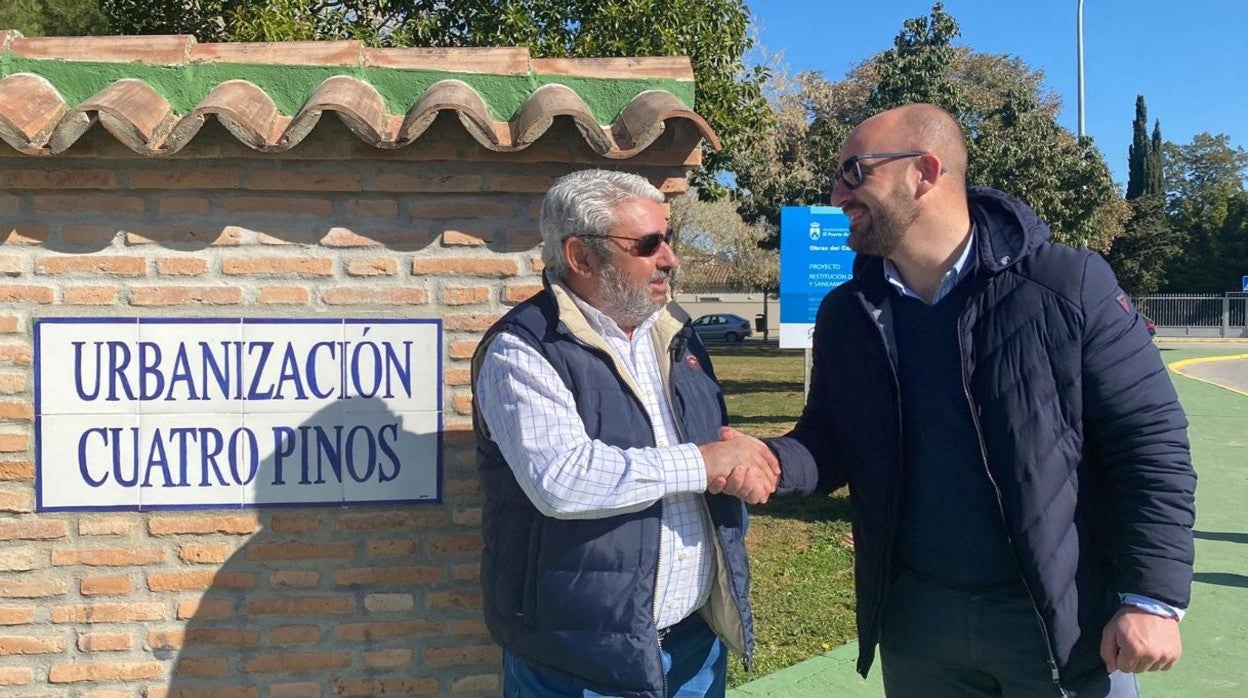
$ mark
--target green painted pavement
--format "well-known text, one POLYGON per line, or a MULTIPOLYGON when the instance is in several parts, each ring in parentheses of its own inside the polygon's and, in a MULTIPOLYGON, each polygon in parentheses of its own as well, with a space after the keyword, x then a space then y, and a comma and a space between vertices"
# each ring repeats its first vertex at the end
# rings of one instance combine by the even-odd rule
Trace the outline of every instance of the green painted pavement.
MULTIPOLYGON (((1248 695, 1248 516, 1244 512, 1248 504, 1248 397, 1171 373, 1189 420, 1194 462, 1198 473, 1195 576, 1191 608, 1182 624, 1185 654, 1175 670, 1141 675, 1141 685, 1144 695, 1171 698, 1241 698, 1248 695)), ((866 681, 854 672, 857 644, 852 643, 728 691, 729 698, 878 698, 884 694, 877 664, 866 681)), ((1163 346, 1162 355, 1167 364, 1183 359, 1244 353, 1244 344, 1194 345, 1163 346)))

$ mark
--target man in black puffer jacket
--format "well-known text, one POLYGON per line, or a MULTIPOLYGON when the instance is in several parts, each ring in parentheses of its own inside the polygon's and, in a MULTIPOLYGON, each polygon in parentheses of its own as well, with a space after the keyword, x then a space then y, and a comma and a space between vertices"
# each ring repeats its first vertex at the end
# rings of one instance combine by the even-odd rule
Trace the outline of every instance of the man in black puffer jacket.
POLYGON ((1137 696, 1134 673, 1171 668, 1181 653, 1178 623, 1189 600, 1192 572, 1195 475, 1191 465, 1184 412, 1143 322, 1100 255, 1052 243, 1048 227, 1022 202, 995 190, 965 187, 966 151, 959 125, 938 106, 915 104, 879 114, 858 126, 843 145, 833 200, 850 217, 850 244, 858 253, 852 280, 829 293, 818 312, 809 399, 794 431, 769 443, 783 467, 777 494, 823 492, 848 484, 853 511, 860 673, 867 674, 878 642, 889 696, 1137 696))

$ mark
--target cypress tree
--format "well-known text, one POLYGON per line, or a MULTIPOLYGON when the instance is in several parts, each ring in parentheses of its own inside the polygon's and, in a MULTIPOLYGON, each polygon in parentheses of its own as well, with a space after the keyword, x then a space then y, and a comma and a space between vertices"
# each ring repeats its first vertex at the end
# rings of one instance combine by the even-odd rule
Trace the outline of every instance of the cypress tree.
POLYGON ((1164 195, 1166 191, 1164 176, 1164 161, 1162 140, 1159 119, 1155 121, 1147 162, 1146 181, 1146 189, 1145 194, 1152 195, 1164 195))
POLYGON ((1125 198, 1131 200, 1143 194, 1147 191, 1149 183, 1148 165, 1150 145, 1147 129, 1147 109, 1143 95, 1137 95, 1135 114, 1135 118, 1133 122, 1133 141, 1129 149, 1129 176, 1125 198))

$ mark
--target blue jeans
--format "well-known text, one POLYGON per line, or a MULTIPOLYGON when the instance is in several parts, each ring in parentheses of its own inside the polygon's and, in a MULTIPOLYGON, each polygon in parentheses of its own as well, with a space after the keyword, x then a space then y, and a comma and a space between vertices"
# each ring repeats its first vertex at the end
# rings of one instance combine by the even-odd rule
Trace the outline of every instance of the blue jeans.
MULTIPOLYGON (((723 643, 696 614, 682 623, 691 627, 680 629, 663 641, 661 648, 662 665, 666 676, 668 698, 721 698, 725 697, 727 652, 723 643)), ((610 694, 597 693, 575 682, 544 673, 525 663, 510 651, 504 651, 502 691, 503 698, 607 698, 610 694)))

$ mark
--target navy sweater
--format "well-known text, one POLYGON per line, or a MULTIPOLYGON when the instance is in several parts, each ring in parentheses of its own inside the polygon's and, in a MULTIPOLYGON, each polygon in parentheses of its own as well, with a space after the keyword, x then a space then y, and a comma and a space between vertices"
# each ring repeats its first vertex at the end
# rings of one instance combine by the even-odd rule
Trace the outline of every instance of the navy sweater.
POLYGON ((899 556, 903 564, 923 575, 958 586, 1003 586, 1022 583, 1005 532, 1001 511, 980 451, 979 441, 963 382, 957 332, 958 317, 965 305, 971 278, 967 277, 933 307, 916 298, 891 295, 902 421, 903 461, 901 524, 899 528, 899 556))

